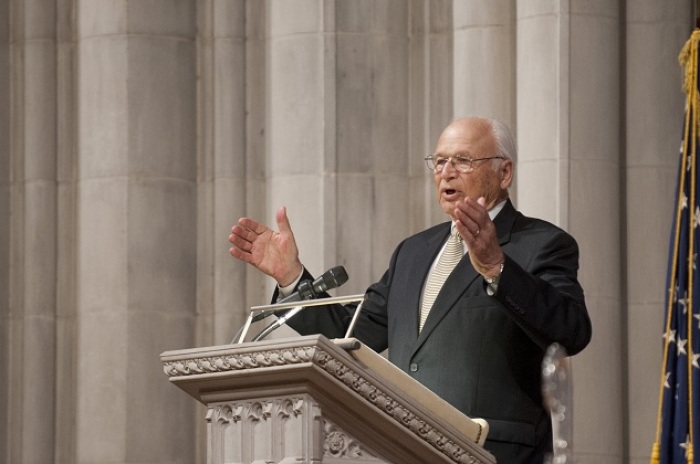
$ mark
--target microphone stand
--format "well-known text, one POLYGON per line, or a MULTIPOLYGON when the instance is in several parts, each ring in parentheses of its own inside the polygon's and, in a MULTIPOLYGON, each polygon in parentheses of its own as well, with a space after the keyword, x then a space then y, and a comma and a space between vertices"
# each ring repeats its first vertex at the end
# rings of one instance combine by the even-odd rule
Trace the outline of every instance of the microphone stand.
MULTIPOLYGON (((292 309, 269 326, 256 336, 253 341, 257 341, 285 323, 290 318, 304 308, 309 307, 314 307, 332 304, 342 304, 354 302, 362 302, 364 298, 364 294, 357 294, 346 296, 321 298, 317 299, 275 304, 251 307, 249 315, 244 326, 240 331, 240 336, 237 334, 231 342, 232 345, 238 336, 237 344, 243 343, 252 323, 254 316, 264 311, 274 311, 292 309)), ((360 304, 356 310, 354 316, 347 333, 350 334, 354 326, 362 304, 360 304)))

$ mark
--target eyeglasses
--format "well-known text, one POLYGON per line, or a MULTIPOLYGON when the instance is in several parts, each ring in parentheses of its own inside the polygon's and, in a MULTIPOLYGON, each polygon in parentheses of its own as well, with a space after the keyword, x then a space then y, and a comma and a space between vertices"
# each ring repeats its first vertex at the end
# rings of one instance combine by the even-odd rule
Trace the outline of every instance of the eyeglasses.
POLYGON ((436 156, 429 156, 424 159, 429 169, 437 173, 441 173, 449 161, 452 166, 462 173, 470 172, 474 170, 474 162, 483 161, 497 159, 506 159, 502 156, 497 156, 473 159, 473 158, 461 156, 450 157, 436 156))

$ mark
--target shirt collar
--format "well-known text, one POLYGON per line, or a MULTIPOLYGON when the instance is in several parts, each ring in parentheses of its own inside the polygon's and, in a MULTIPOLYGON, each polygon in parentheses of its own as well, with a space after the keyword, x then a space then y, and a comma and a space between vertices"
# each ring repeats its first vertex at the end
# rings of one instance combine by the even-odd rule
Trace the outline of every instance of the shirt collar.
POLYGON ((507 201, 507 199, 506 199, 494 206, 489 212, 490 219, 493 221, 503 208, 505 205, 507 201))

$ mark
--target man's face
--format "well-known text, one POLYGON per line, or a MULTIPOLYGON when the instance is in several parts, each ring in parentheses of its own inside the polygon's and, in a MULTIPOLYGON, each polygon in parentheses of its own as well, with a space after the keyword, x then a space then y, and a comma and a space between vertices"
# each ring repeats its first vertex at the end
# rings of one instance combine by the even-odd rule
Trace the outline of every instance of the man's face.
MULTIPOLYGON (((508 160, 488 160, 474 162, 472 171, 464 173, 460 172, 448 161, 442 171, 434 174, 434 179, 441 208, 452 217, 457 202, 465 197, 469 197, 476 200, 480 197, 485 197, 487 210, 507 197, 507 189, 511 181, 511 170, 512 162, 508 160), (498 170, 493 169, 494 162, 502 161, 498 170)), ((443 132, 438 141, 434 156, 450 158, 460 156, 474 159, 489 158, 499 155, 489 122, 476 118, 458 120, 449 125, 443 132)))

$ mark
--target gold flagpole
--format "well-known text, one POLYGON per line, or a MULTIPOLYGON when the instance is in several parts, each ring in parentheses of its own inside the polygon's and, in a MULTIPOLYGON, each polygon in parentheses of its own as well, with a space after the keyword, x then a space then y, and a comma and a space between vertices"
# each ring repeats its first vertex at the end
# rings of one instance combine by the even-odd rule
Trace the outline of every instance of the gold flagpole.
POLYGON ((691 56, 690 65, 686 67, 686 89, 690 106, 691 120, 691 150, 689 156, 691 171, 691 182, 689 211, 690 217, 688 228, 689 239, 688 268, 687 334, 688 356, 687 354, 688 390, 688 437, 687 460, 689 464, 694 463, 694 425, 693 407, 694 401, 693 392, 692 341, 693 309, 694 256, 695 237, 694 230, 700 217, 696 217, 696 183, 697 163, 696 154, 698 138, 698 111, 699 107, 697 83, 698 79, 697 73, 698 57, 698 41, 700 37, 700 31, 696 30, 692 35, 691 56))
POLYGON ((692 353, 693 295, 694 267, 695 223, 700 218, 696 217, 696 173, 697 165, 695 156, 697 145, 697 125, 698 121, 697 112, 698 108, 697 101, 698 94, 697 89, 697 74, 698 52, 696 33, 694 32, 690 39, 695 39, 692 44, 690 66, 686 66, 686 73, 690 72, 690 80, 686 83, 691 115, 691 149, 688 157, 690 161, 690 179, 688 232, 689 240, 688 260, 687 311, 686 335, 688 350, 687 360, 688 416, 688 446, 686 450, 687 462, 693 464, 694 460, 694 425, 693 410, 692 353))
MULTIPOLYGON (((688 150, 688 144, 684 142, 682 148, 682 154, 674 233, 674 241, 671 268, 671 275, 669 282, 665 336, 659 392, 656 433, 651 455, 651 464, 659 464, 660 458, 660 446, 662 422, 663 396, 665 386, 669 344, 671 337, 671 323, 673 303, 676 297, 675 292, 677 275, 678 253, 680 238, 680 224, 682 212, 683 187, 687 170, 688 150)), ((698 96, 696 83, 697 73, 697 44, 700 39, 700 30, 696 29, 684 46, 679 56, 679 61, 684 70, 684 79, 683 88, 687 96, 684 135, 685 142, 692 136, 692 149, 691 156, 695 151, 697 136, 697 104, 698 96)), ((690 427, 688 461, 692 464, 693 448, 692 427, 690 427)), ((695 163, 692 163, 693 171, 691 203, 694 205, 690 211, 694 215, 695 163)), ((692 279, 692 260, 689 260, 689 271, 692 279)), ((691 303, 692 297, 690 292, 688 306, 692 308, 691 303)), ((691 232, 691 250, 694 245, 691 232)), ((692 319, 692 310, 688 312, 692 319)), ((692 362, 692 356, 689 356, 689 362, 692 362)))

